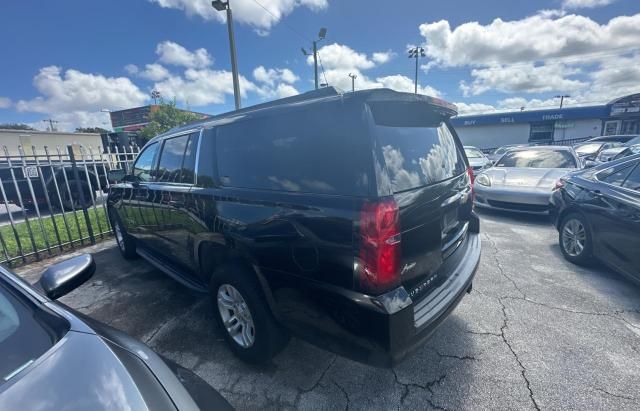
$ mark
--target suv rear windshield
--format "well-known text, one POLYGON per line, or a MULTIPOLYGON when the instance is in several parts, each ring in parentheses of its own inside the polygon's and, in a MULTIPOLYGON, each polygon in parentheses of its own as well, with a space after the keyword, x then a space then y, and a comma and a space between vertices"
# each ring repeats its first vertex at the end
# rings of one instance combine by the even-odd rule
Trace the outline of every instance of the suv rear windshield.
POLYGON ((430 127, 394 127, 378 126, 374 127, 377 141, 385 161, 392 190, 395 193, 433 184, 464 173, 466 168, 463 158, 456 144, 455 138, 448 127, 444 122, 439 122, 430 127))
POLYGON ((315 110, 301 110, 294 114, 276 114, 220 126, 217 131, 216 148, 219 178, 223 186, 255 189, 354 196, 366 196, 368 192, 367 165, 367 147, 365 139, 355 138, 350 131, 336 124, 341 115, 337 108, 319 107, 315 110))

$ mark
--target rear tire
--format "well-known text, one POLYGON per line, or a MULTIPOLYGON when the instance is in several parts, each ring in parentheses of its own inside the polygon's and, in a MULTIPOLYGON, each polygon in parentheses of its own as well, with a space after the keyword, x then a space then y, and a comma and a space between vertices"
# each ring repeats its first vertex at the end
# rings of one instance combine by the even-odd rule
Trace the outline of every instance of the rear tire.
POLYGON ((239 265, 226 265, 215 271, 210 284, 210 290, 214 306, 214 316, 228 346, 236 356, 247 363, 256 364, 264 363, 270 360, 285 347, 289 339, 289 335, 276 321, 272 314, 254 273, 250 270, 239 265))
MULTIPOLYGON (((69 180, 69 189, 65 186, 60 188, 60 193, 62 204, 62 208, 66 211, 71 211, 75 209, 76 211, 91 207, 93 204, 93 199, 91 189, 89 185, 86 181, 79 181, 80 188, 84 197, 84 204, 81 200, 81 197, 76 180, 69 180)), ((55 202, 59 207, 59 202, 55 202)))
POLYGON ((111 209, 109 212, 110 220, 116 241, 120 252, 125 259, 133 259, 137 258, 135 239, 128 234, 124 228, 118 214, 115 210, 111 209))
POLYGON ((565 259, 575 264, 585 266, 589 265, 593 262, 592 249, 592 234, 587 223, 582 215, 577 213, 571 213, 564 217, 560 225, 559 234, 559 243, 561 251, 565 259))

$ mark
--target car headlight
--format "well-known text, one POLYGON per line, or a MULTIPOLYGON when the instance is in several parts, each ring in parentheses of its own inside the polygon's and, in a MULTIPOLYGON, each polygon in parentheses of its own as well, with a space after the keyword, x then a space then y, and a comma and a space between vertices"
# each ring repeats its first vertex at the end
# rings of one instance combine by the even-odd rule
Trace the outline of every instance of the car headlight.
POLYGON ((491 181, 489 177, 485 174, 478 174, 480 175, 476 176, 475 182, 476 182, 481 185, 489 187, 491 186, 491 181))

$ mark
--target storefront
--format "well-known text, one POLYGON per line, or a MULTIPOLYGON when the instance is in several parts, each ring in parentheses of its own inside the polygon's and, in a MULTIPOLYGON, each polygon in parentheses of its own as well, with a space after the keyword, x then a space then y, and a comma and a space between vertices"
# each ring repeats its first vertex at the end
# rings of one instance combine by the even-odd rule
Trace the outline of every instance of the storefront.
POLYGON ((605 105, 582 107, 566 107, 562 109, 536 110, 484 114, 480 115, 464 115, 453 118, 452 122, 462 141, 466 145, 471 145, 484 149, 488 149, 510 144, 517 144, 538 143, 542 144, 566 140, 570 143, 575 140, 604 135, 627 134, 640 134, 640 94, 634 94, 617 99, 605 105))

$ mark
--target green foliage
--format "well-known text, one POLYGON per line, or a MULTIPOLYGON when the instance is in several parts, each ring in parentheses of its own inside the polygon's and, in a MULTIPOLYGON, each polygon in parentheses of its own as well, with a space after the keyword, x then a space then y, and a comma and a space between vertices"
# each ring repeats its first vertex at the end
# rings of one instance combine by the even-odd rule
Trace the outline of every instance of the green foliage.
POLYGON ((96 133, 100 134, 105 133, 109 133, 109 131, 100 127, 79 127, 75 129, 76 134, 77 133, 96 133))
POLYGON ((150 121, 139 133, 139 135, 143 141, 147 141, 155 136, 171 129, 194 121, 201 118, 197 114, 182 110, 177 108, 175 100, 168 102, 161 100, 158 108, 151 112, 150 117, 150 121))
POLYGON ((18 123, 2 123, 4 124, 0 124, 0 129, 23 130, 35 130, 34 128, 26 124, 18 123))

